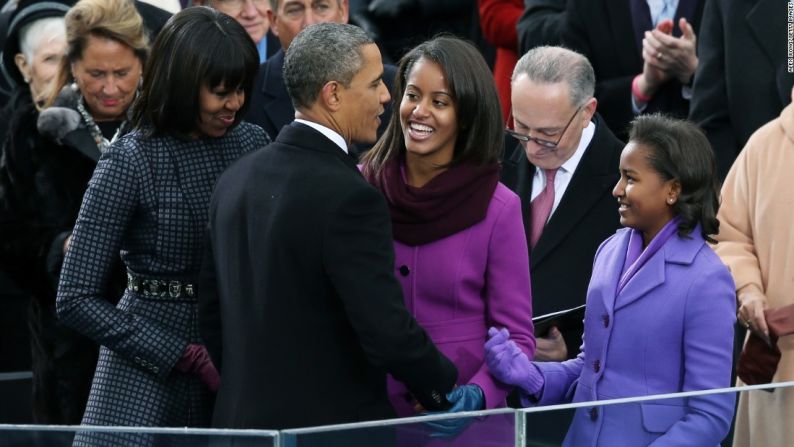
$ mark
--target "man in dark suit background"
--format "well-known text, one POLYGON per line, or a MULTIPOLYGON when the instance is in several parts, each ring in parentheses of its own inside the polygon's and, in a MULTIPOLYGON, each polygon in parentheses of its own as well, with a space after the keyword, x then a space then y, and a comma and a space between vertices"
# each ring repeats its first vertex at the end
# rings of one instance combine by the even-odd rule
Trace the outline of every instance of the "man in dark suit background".
POLYGON ((443 394, 451 390, 458 374, 455 366, 439 352, 404 306, 401 288, 393 275, 394 259, 390 218, 384 197, 364 180, 348 151, 352 142, 374 142, 383 107, 390 98, 382 80, 383 69, 377 45, 359 28, 351 25, 323 24, 306 28, 293 42, 285 60, 285 82, 296 109, 296 120, 282 130, 274 143, 234 163, 219 179, 210 206, 209 238, 199 294, 202 335, 222 376, 213 418, 214 427, 279 429, 387 418, 395 415, 386 395, 386 372, 405 383, 425 409, 438 410, 447 405, 443 394))
POLYGON ((777 117, 790 100, 790 93, 794 75, 788 71, 786 52, 786 23, 785 4, 772 0, 710 0, 705 6, 698 45, 700 61, 694 83, 690 119, 702 127, 712 145, 717 161, 719 177, 723 179, 751 135, 764 124, 777 117))
MULTIPOLYGON (((260 66, 252 91, 251 103, 244 120, 261 126, 274 141, 281 129, 295 118, 295 110, 289 97, 282 74, 285 53, 296 35, 307 26, 318 23, 348 23, 348 0, 269 0, 272 7, 268 12, 272 31, 279 39, 282 49, 260 66)), ((396 72, 396 67, 386 65, 383 79, 390 92, 396 72)), ((387 104, 384 116, 378 130, 379 137, 385 129, 391 112, 391 104, 387 104)), ((352 152, 356 155, 370 148, 372 143, 366 143, 352 147, 352 152)))
POLYGON ((599 103, 599 112, 613 132, 621 139, 627 138, 627 128, 634 116, 645 113, 661 112, 680 118, 687 118, 689 110, 690 87, 698 61, 696 53, 696 37, 705 0, 668 0, 653 2, 649 0, 567 0, 561 31, 562 45, 584 55, 594 67, 597 81, 595 95, 599 103))
MULTIPOLYGON (((536 47, 520 58, 514 70, 512 80, 512 110, 511 133, 522 142, 512 151, 508 150, 504 160, 501 181, 520 196, 529 245, 533 300, 533 315, 538 316, 584 304, 595 252, 598 246, 620 227, 617 202, 610 194, 619 177, 618 164, 623 145, 596 113, 597 101, 593 96, 595 83, 593 68, 582 55, 560 47, 536 47), (545 215, 535 200, 549 195, 551 204, 545 215), (533 234, 532 225, 535 220, 541 221, 539 234, 533 234)), ((537 334, 536 360, 559 361, 578 355, 583 329, 581 325, 561 333, 553 328, 548 334, 537 334)))

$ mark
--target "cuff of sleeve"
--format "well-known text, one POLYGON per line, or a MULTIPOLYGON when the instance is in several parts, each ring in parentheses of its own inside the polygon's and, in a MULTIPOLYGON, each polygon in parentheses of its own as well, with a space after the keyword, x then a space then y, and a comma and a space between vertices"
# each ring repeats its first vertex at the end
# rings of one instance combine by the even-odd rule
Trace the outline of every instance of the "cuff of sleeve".
POLYGON ((542 373, 538 367, 534 363, 530 363, 530 367, 534 370, 534 374, 529 374, 526 380, 522 383, 519 386, 523 393, 530 395, 538 395, 543 390, 545 381, 542 373))
POLYGON ((633 93, 630 97, 631 97, 631 101, 632 111, 634 115, 639 115, 643 113, 647 108, 647 103, 639 104, 638 103, 633 93))
POLYGON ((502 407, 506 405, 506 397, 512 388, 511 386, 496 381, 487 370, 485 366, 474 375, 468 383, 477 385, 483 390, 484 404, 484 409, 490 409, 502 407))
POLYGON ((46 269, 50 279, 54 282, 56 288, 64 258, 64 254, 63 247, 66 240, 73 232, 69 230, 60 233, 53 239, 48 250, 46 260, 46 269))
POLYGON ((681 95, 683 99, 690 100, 693 96, 693 90, 691 86, 687 85, 682 85, 681 90, 681 95))

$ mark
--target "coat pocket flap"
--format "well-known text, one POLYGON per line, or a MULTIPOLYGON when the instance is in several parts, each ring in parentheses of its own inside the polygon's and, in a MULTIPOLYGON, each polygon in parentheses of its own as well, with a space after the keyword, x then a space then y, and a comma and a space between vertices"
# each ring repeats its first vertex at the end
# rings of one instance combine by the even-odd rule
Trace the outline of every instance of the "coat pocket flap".
POLYGON ((649 432, 656 433, 663 433, 669 430, 671 426, 683 418, 686 414, 686 408, 678 405, 670 405, 651 403, 640 403, 643 427, 649 432))

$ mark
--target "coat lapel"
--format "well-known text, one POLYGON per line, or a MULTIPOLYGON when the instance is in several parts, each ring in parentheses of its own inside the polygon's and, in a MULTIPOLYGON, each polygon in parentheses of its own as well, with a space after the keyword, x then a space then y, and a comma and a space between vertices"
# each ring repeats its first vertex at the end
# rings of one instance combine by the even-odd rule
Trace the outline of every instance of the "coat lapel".
POLYGON ((604 2, 606 5, 607 13, 613 35, 612 42, 620 43, 620 47, 614 49, 622 70, 626 72, 632 72, 638 67, 642 67, 643 63, 640 50, 635 39, 627 38, 627 36, 636 36, 635 32, 632 14, 630 0, 609 0, 604 2))
POLYGON ((781 16, 785 13, 780 4, 779 0, 758 0, 756 4, 748 13, 745 18, 749 27, 751 35, 756 39, 773 66, 777 67, 782 63, 778 58, 774 51, 779 45, 778 39, 785 35, 785 26, 783 20, 777 20, 770 22, 767 18, 781 16))
MULTIPOLYGON (((687 265, 692 264, 697 254, 705 242, 700 233, 700 226, 698 226, 685 238, 674 236, 657 252, 647 262, 626 285, 620 295, 616 297, 614 307, 615 311, 628 305, 646 295, 665 282, 665 268, 668 263, 687 265)), ((617 274, 621 275, 622 264, 617 274)))

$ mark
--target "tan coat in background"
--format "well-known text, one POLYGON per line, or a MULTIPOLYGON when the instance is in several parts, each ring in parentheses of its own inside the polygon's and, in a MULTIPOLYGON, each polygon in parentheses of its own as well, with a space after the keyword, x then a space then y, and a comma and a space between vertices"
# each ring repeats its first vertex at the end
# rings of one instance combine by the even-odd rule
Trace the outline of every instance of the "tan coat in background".
MULTIPOLYGON (((766 296, 769 309, 794 303, 794 106, 788 105, 778 118, 766 124, 754 133, 730 170, 722 189, 722 203, 719 213, 720 229, 716 251, 731 270, 738 292, 756 288, 766 296)), ((794 387, 770 392, 761 391, 745 392, 740 398, 734 437, 734 446, 793 446, 794 440, 794 387)), ((779 338, 778 345, 782 355, 774 382, 794 381, 794 334, 779 338)))

